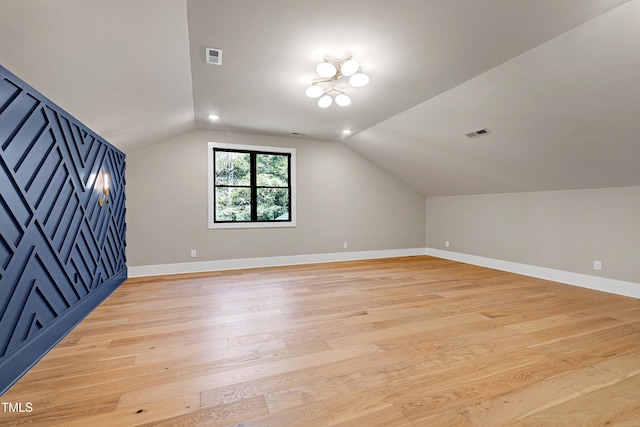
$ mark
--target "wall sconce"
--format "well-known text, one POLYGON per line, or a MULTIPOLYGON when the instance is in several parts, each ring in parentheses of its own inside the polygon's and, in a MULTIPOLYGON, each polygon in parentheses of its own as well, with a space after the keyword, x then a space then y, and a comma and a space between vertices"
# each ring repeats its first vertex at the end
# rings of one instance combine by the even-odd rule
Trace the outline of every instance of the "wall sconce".
POLYGON ((102 197, 98 199, 98 205, 102 207, 104 203, 108 203, 109 187, 109 177, 105 172, 103 175, 103 192, 105 197, 103 199, 102 197))

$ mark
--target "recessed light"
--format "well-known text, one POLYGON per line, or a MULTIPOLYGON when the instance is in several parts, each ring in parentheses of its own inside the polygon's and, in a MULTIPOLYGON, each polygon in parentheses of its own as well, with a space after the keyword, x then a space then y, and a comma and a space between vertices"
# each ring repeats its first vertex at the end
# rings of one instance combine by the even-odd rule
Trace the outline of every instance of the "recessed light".
POLYGON ((214 121, 219 120, 220 118, 220 116, 215 114, 209 114, 208 117, 209 120, 214 121))
POLYGON ((352 132, 352 130, 348 129, 344 129, 342 132, 343 135, 350 135, 352 132))

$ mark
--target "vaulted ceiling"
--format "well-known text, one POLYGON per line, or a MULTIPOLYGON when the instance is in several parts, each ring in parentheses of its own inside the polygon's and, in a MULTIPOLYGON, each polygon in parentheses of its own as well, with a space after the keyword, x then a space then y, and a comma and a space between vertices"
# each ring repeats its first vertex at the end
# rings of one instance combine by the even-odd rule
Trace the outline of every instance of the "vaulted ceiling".
POLYGON ((606 187, 640 185, 640 32, 640 0, 399 0, 395 1, 351 0, 314 2, 293 0, 0 0, 0 63, 127 153, 196 128, 304 138, 310 143, 339 140, 427 196, 606 187), (351 106, 322 109, 303 92, 316 77, 314 67, 324 57, 339 58, 353 53, 371 79, 368 86, 348 90, 351 106), (205 63, 205 47, 223 49, 222 65, 205 63), (490 133, 471 139, 464 134, 484 127, 490 133), (215 123, 206 118, 212 112, 221 116, 215 123), (342 129, 352 129, 351 136, 343 136, 342 129))

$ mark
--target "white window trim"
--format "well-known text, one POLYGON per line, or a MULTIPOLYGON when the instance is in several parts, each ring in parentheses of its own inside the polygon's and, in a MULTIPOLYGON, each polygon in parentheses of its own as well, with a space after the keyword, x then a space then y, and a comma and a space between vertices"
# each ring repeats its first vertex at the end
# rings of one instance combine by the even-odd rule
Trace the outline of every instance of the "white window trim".
POLYGON ((210 142, 208 144, 208 229, 215 229, 254 228, 272 228, 295 227, 297 218, 296 209, 296 150, 293 148, 247 145, 210 142), (265 223, 251 222, 225 223, 216 223, 214 220, 214 168, 213 149, 215 148, 235 150, 242 150, 261 151, 279 153, 288 153, 291 157, 290 161, 291 175, 291 221, 281 222, 269 222, 265 223))

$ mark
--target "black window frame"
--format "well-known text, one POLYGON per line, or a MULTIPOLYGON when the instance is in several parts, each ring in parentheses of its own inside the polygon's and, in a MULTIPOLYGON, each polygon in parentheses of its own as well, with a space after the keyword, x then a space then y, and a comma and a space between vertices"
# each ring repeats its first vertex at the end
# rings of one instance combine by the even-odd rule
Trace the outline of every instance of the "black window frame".
POLYGON ((292 176, 292 154, 289 152, 280 152, 265 150, 253 150, 229 148, 224 148, 212 146, 213 169, 212 178, 213 196, 213 224, 280 224, 293 223, 293 214, 292 201, 293 197, 292 176), (249 185, 220 185, 216 183, 216 152, 222 152, 246 154, 250 154, 250 181, 249 185), (217 189, 222 187, 225 188, 250 188, 250 220, 217 220, 217 189), (287 187, 265 186, 257 186, 257 179, 258 175, 257 168, 257 155, 273 155, 287 157, 287 187), (258 219, 258 190, 263 188, 270 189, 287 189, 289 194, 287 207, 288 211, 288 219, 282 219, 262 220, 258 219))

